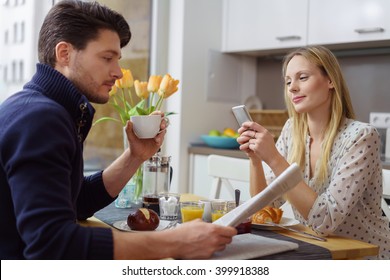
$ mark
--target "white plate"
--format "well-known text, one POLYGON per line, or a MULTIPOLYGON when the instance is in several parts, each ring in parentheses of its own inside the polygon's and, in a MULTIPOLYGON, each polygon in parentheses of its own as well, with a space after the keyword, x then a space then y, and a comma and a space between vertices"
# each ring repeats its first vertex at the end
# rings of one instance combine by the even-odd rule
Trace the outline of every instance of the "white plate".
MULTIPOLYGON (((283 226, 287 226, 288 227, 298 225, 300 222, 297 220, 290 218, 282 217, 280 222, 279 224, 283 226)), ((270 230, 282 230, 282 228, 281 228, 266 224, 261 224, 253 223, 252 221, 252 227, 257 228, 255 229, 270 230)))
MULTIPOLYGON (((131 230, 127 224, 127 220, 124 220, 120 221, 114 222, 113 227, 114 227, 119 230, 123 231, 134 232, 142 232, 140 231, 131 230)), ((160 231, 166 227, 170 222, 171 221, 161 220, 160 221, 159 226, 154 230, 159 231, 160 231)))

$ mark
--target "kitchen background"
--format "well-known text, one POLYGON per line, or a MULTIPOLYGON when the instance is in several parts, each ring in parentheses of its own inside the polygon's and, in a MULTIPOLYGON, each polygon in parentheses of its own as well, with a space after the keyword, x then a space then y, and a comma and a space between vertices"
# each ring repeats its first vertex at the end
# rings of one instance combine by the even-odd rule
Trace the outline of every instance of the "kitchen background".
MULTIPOLYGON (((168 73, 180 80, 179 91, 167 100, 165 110, 179 113, 171 117, 171 122, 162 151, 165 155, 171 155, 174 172, 171 190, 183 192, 193 191, 207 196, 210 180, 207 175, 207 155, 192 153, 189 149, 193 143, 201 143, 200 135, 208 133, 210 129, 238 128, 230 107, 247 102, 255 97, 260 100, 264 109, 284 109, 281 73, 281 59, 286 52, 297 47, 312 44, 323 44, 334 50, 340 60, 351 94, 358 120, 370 122, 369 112, 390 112, 390 3, 386 0, 276 0, 272 1, 262 0, 143 0, 125 2, 126 9, 120 11, 133 16, 129 20, 134 36, 128 48, 139 56, 133 58, 130 54, 128 64, 142 77, 152 74, 168 73), (135 60, 150 62, 147 66, 135 67, 135 60)), ((117 132, 118 127, 113 126, 93 135, 92 142, 111 134, 117 134, 115 141, 106 141, 98 149, 108 149, 110 154, 104 154, 103 164, 109 161, 110 157, 120 152, 121 134, 117 132), (111 145, 117 148, 111 150, 111 145)), ((4 90, 4 63, 0 63, 0 91, 4 90)), ((3 0, 3 4, 30 2, 34 0, 3 0)), ((7 61, 2 51, 0 62, 7 61)), ((24 50, 14 48, 18 53, 24 50)))

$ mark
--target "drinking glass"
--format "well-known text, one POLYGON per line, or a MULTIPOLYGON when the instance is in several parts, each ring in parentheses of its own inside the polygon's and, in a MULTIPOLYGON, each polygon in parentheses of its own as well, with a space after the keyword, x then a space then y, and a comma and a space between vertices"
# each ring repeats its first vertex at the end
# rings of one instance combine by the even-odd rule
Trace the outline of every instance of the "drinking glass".
POLYGON ((220 218, 228 212, 227 203, 227 201, 223 200, 212 200, 211 203, 211 218, 212 222, 213 222, 220 218))
POLYGON ((179 210, 180 204, 179 205, 180 198, 180 194, 176 193, 163 193, 159 195, 159 199, 160 219, 163 220, 168 220, 173 221, 178 219, 179 210))
POLYGON ((180 204, 182 221, 183 222, 187 222, 196 219, 202 219, 202 218, 204 211, 204 203, 203 203, 199 201, 189 201, 185 202, 181 202, 180 204))

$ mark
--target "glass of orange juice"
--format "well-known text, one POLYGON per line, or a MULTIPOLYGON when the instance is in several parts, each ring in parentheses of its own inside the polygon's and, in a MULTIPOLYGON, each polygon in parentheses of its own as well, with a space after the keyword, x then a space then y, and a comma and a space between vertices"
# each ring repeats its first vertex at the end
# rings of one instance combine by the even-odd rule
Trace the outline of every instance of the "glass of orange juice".
POLYGON ((202 218, 204 211, 204 203, 199 201, 187 201, 185 202, 180 202, 182 221, 183 223, 186 222, 196 219, 202 219, 202 218))
POLYGON ((228 212, 227 203, 227 201, 219 199, 217 199, 211 201, 211 216, 212 222, 213 222, 220 218, 228 212))

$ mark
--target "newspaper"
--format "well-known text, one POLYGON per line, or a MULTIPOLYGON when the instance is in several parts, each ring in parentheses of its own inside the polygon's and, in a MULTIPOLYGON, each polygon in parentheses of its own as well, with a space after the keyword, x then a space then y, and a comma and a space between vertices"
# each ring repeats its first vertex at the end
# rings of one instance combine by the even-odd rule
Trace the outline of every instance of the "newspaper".
POLYGON ((286 192, 296 186, 302 179, 301 171, 296 163, 293 163, 281 174, 262 191, 244 203, 240 205, 223 216, 213 223, 225 226, 231 226, 236 227, 246 219, 255 213, 271 203, 275 200, 281 196, 286 192))
POLYGON ((228 244, 225 250, 221 251, 215 252, 211 258, 211 259, 220 260, 226 259, 227 260, 231 259, 236 260, 243 260, 257 258, 292 250, 295 250, 299 248, 298 244, 293 242, 275 239, 249 233, 234 236, 232 243, 228 244))

